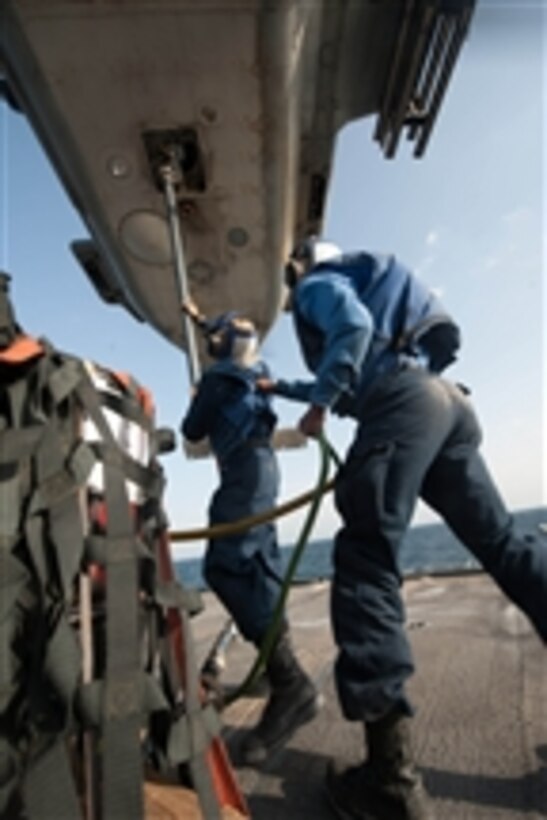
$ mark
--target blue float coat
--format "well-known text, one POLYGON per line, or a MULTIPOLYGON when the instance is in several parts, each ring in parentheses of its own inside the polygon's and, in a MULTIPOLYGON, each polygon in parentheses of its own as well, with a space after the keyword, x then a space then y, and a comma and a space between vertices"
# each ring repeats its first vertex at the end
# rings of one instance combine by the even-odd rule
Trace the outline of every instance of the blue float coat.
POLYGON ((359 253, 345 255, 317 266, 298 282, 293 292, 293 311, 296 330, 307 366, 316 376, 315 382, 277 382, 276 392, 280 395, 330 408, 339 413, 357 416, 364 396, 377 376, 392 369, 404 360, 418 361, 434 370, 440 370, 453 359, 459 340, 458 330, 434 294, 393 257, 359 253), (434 338, 430 332, 434 326, 437 330, 434 338), (425 343, 426 331, 430 334, 425 343))

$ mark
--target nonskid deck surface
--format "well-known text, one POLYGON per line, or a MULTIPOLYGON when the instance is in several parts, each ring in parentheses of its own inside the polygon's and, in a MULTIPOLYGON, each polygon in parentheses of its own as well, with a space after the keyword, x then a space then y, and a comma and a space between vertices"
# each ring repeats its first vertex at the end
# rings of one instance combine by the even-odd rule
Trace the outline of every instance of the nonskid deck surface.
MULTIPOLYGON (((418 710, 415 720, 416 754, 429 792, 432 797, 436 820, 485 820, 547 817, 547 652, 520 612, 503 597, 487 576, 473 575, 427 577, 405 582, 408 623, 418 669, 409 687, 418 710)), ((333 817, 322 792, 326 762, 333 754, 357 762, 362 752, 363 735, 359 725, 346 722, 341 716, 334 690, 332 668, 334 650, 329 623, 329 583, 323 582, 293 588, 289 601, 289 615, 298 656, 325 696, 325 705, 319 716, 295 735, 284 750, 278 753, 262 771, 239 766, 238 745, 243 731, 257 720, 263 701, 258 697, 240 699, 224 712, 224 735, 254 820, 326 820, 333 817)), ((226 616, 214 596, 205 593, 206 610, 193 621, 199 657, 203 657, 226 616)), ((229 650, 225 682, 231 686, 241 681, 254 656, 252 649, 238 638, 229 650)))

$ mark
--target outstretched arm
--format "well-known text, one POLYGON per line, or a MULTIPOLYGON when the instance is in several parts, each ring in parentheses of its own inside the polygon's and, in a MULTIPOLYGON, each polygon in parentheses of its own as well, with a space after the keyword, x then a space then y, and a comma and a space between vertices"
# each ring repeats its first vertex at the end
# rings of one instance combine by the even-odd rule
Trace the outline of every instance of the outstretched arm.
POLYGON ((308 382, 298 381, 289 382, 282 379, 274 380, 270 378, 259 378, 256 383, 257 388, 266 393, 271 393, 287 399, 308 403, 310 399, 310 393, 316 383, 312 381, 308 382))
MULTIPOLYGON (((261 378, 256 381, 257 388, 267 393, 272 393, 286 398, 308 403, 310 402, 310 395, 315 386, 315 382, 287 382, 283 380, 279 380, 275 381, 269 378, 261 378)), ((304 434, 309 436, 318 437, 321 433, 323 428, 326 412, 325 408, 312 405, 308 410, 304 417, 300 420, 299 427, 304 434)))
POLYGON ((315 369, 316 381, 309 398, 309 403, 330 409, 342 393, 351 393, 357 385, 365 356, 372 337, 373 327, 372 317, 367 309, 359 300, 350 283, 338 276, 323 274, 302 283, 298 301, 298 308, 304 320, 319 331, 323 337, 322 354, 315 369))

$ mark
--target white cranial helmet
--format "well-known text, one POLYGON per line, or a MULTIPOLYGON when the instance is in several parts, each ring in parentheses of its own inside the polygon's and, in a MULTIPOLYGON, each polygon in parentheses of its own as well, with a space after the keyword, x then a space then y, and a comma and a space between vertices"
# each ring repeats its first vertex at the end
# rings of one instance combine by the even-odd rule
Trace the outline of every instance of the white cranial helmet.
POLYGON ((340 256, 342 252, 338 246, 328 241, 320 239, 315 236, 310 236, 298 243, 291 254, 291 258, 300 261, 306 262, 312 267, 340 256))

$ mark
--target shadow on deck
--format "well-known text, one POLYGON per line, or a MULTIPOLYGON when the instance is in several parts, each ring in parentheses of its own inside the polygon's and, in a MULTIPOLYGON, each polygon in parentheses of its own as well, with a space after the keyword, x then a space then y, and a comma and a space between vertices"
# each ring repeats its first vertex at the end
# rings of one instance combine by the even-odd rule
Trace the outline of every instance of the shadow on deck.
MULTIPOLYGON (((415 720, 416 755, 438 820, 494 820, 498 818, 547 818, 547 653, 521 614, 503 597, 485 575, 439 576, 406 581, 405 592, 409 630, 418 670, 409 687, 418 711, 415 720)), ((261 698, 242 698, 224 712, 224 735, 254 820, 327 820, 333 817, 323 795, 323 778, 327 759, 339 755, 351 762, 358 761, 363 750, 362 728, 341 718, 331 673, 334 654, 328 619, 328 583, 318 583, 293 588, 288 609, 299 658, 325 696, 326 704, 318 717, 304 728, 260 771, 238 765, 238 744, 244 729, 255 722, 262 706, 261 698)), ((199 657, 203 657, 225 616, 215 597, 205 594, 206 610, 193 622, 199 657)), ((242 679, 253 658, 253 651, 241 640, 237 640, 229 652, 225 683, 234 685, 242 679)))

